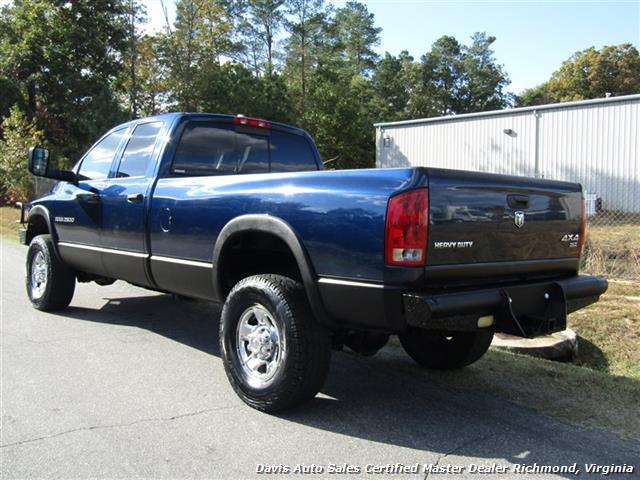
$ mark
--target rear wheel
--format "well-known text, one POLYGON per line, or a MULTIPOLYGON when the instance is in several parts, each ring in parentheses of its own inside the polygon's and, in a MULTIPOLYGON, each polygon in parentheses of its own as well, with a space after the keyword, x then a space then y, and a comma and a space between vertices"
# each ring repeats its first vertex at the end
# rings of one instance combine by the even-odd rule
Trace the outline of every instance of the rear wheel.
POLYGON ((330 339, 328 331, 319 325, 312 314, 302 285, 287 277, 276 275, 256 275, 242 280, 232 289, 223 307, 220 329, 220 347, 226 373, 237 395, 248 405, 261 411, 274 412, 295 406, 313 398, 323 385, 328 371, 330 356, 330 339))
POLYGON ((26 265, 27 269, 26 284, 27 293, 32 304, 37 310, 52 311, 66 308, 71 301, 75 288, 75 274, 73 270, 63 263, 56 257, 51 236, 47 234, 34 237, 29 246, 26 265))
POLYGON ((494 332, 488 329, 483 329, 472 332, 435 332, 411 327, 406 333, 400 335, 400 341, 404 349, 412 359, 424 367, 443 370, 460 368, 472 364, 483 356, 490 346, 494 332))

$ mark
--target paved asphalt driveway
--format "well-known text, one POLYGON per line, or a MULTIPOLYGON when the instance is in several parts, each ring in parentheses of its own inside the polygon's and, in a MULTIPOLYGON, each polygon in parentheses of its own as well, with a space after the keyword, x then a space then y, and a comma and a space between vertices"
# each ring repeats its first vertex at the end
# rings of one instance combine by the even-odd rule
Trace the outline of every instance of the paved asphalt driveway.
MULTIPOLYGON (((389 348, 371 359, 344 353, 334 353, 329 379, 320 396, 303 408, 273 417, 248 408, 235 396, 225 377, 217 348, 219 309, 208 303, 180 301, 119 282, 109 287, 79 284, 71 308, 56 314, 40 313, 29 306, 23 287, 25 247, 2 240, 1 368, 2 406, 0 453, 2 478, 220 478, 275 477, 256 473, 259 464, 294 468, 298 465, 323 467, 311 477, 345 478, 329 472, 330 464, 360 468, 362 473, 349 475, 370 478, 423 478, 425 474, 364 474, 367 465, 404 464, 439 464, 466 467, 463 477, 512 478, 513 474, 480 475, 469 472, 470 465, 548 465, 577 463, 584 475, 584 463, 623 464, 640 465, 640 444, 621 441, 609 433, 586 431, 552 420, 520 406, 471 391, 455 390, 435 382, 397 349, 389 348)), ((451 478, 451 474, 431 474, 431 478, 451 478)))

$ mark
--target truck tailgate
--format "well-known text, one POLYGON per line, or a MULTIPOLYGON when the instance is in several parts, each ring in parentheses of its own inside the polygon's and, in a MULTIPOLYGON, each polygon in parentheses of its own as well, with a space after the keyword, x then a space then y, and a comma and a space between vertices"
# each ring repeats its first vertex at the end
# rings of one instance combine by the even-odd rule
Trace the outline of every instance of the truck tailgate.
POLYGON ((429 205, 430 213, 427 255, 427 265, 441 265, 492 262, 506 262, 575 257, 579 255, 578 241, 582 215, 582 192, 579 184, 528 178, 448 170, 429 169, 429 205))

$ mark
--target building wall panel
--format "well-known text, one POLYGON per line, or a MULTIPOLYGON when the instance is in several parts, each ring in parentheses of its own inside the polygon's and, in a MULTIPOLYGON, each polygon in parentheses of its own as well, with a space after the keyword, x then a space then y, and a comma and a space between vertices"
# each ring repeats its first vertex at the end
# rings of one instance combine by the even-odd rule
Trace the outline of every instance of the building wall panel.
POLYGON ((383 167, 424 166, 541 177, 582 183, 586 191, 595 193, 602 199, 604 209, 636 212, 640 212, 640 95, 600 101, 576 102, 537 109, 513 109, 485 116, 477 115, 431 119, 425 122, 398 122, 394 124, 379 124, 376 129, 376 166, 383 167))

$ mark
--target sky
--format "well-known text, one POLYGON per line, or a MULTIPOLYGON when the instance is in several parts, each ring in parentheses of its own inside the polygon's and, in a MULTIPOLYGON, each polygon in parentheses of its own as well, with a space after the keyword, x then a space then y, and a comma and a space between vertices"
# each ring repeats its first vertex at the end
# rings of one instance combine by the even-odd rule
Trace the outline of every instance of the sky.
MULTIPOLYGON (((443 35, 451 35, 466 44, 474 32, 483 31, 495 37, 494 49, 497 62, 503 65, 512 82, 508 89, 515 94, 544 82, 575 52, 592 46, 599 48, 605 45, 631 43, 640 49, 640 0, 614 1, 485 1, 372 0, 364 2, 375 17, 376 25, 382 28, 381 41, 376 50, 381 56, 386 51, 396 55, 404 49, 417 59, 428 50, 435 40, 443 35)), ((143 0, 147 8, 150 31, 161 29, 165 22, 160 0, 143 0)), ((173 0, 164 0, 171 21, 174 15, 173 0)), ((343 6, 346 1, 329 1, 337 7, 343 6)))
MULTIPOLYGON (((381 56, 386 51, 396 55, 405 49, 417 59, 428 50, 435 40, 443 35, 452 35, 465 44, 474 32, 483 31, 497 38, 494 46, 496 61, 503 65, 512 82, 508 89, 515 94, 544 82, 575 52, 593 46, 600 49, 603 45, 631 43, 640 49, 640 0, 600 1, 541 0, 537 1, 496 0, 490 1, 370 0, 364 2, 375 17, 376 25, 382 28, 380 45, 376 49, 381 56)), ((165 24, 161 0, 141 0, 147 10, 149 32, 160 30, 165 24)), ((175 9, 173 0, 164 0, 170 22, 174 19, 175 9)), ((329 2, 338 7, 344 6, 345 0, 333 0, 329 2)), ((0 0, 0 5, 11 4, 10 0, 0 0)))

